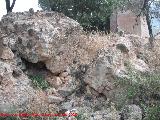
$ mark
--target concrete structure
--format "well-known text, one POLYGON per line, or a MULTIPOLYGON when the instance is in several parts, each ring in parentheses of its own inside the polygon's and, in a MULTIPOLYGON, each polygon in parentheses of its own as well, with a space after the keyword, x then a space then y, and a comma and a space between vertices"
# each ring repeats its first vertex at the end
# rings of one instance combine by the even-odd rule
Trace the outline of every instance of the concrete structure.
POLYGON ((139 16, 141 17, 137 17, 134 13, 129 10, 125 12, 123 12, 113 13, 111 17, 110 24, 111 33, 112 32, 116 32, 123 31, 127 34, 134 34, 138 35, 142 37, 149 37, 149 33, 147 23, 145 17, 139 16))

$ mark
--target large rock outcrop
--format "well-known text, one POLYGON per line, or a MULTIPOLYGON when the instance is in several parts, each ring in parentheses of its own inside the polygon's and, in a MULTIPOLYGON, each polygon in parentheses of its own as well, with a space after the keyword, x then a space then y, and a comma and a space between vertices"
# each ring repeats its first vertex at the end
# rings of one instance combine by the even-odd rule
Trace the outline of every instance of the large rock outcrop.
MULTIPOLYGON (((126 61, 131 63, 131 67, 141 72, 148 72, 149 68, 145 61, 137 56, 138 47, 146 43, 139 37, 131 35, 120 37, 118 35, 112 34, 107 36, 93 35, 86 35, 83 31, 81 26, 75 21, 57 12, 47 12, 40 11, 33 13, 29 12, 17 13, 9 13, 8 15, 4 15, 0 24, 1 32, 0 44, 4 48, 0 47, 0 65, 0 81, 5 82, 9 81, 11 84, 6 83, 10 87, 1 87, 5 89, 0 94, 1 106, 6 105, 14 105, 14 103, 21 108, 21 106, 29 104, 30 99, 34 99, 37 104, 41 101, 48 103, 44 108, 48 109, 48 106, 56 105, 60 103, 65 102, 66 98, 76 93, 77 95, 81 97, 81 93, 85 94, 85 93, 97 96, 102 94, 106 97, 108 97, 108 93, 115 88, 114 83, 115 77, 126 77, 127 75, 126 64, 125 66, 126 61), (51 87, 44 91, 39 92, 32 87, 30 83, 31 80, 25 75, 31 74, 36 75, 37 70, 42 75, 43 73, 45 79, 50 83, 51 87), (4 98, 8 101, 4 104, 4 98), (45 65, 41 67, 41 63, 45 65), (23 97, 23 101, 19 99, 23 97), (24 70, 25 74, 21 71, 24 70), (8 103, 12 100, 11 104, 8 103), (29 99, 27 97, 29 93, 29 99), (8 92, 9 96, 6 95, 8 92)), ((116 115, 115 119, 119 119, 118 111, 113 111, 116 115)), ((105 117, 110 118, 110 115, 105 117)), ((72 107, 77 107, 73 105, 72 107)))
POLYGON ((35 93, 33 88, 30 85, 30 81, 27 76, 24 75, 20 69, 15 66, 13 66, 10 64, 3 61, 0 61, 0 96, 0 111, 3 112, 12 112, 12 110, 17 110, 18 108, 18 111, 23 111, 25 108, 34 97, 35 93))
POLYGON ((109 43, 111 44, 111 48, 110 46, 104 46, 100 48, 102 49, 97 49, 97 54, 93 61, 89 66, 89 68, 86 74, 86 76, 84 80, 90 86, 100 93, 104 93, 107 97, 110 90, 114 89, 114 84, 113 84, 116 77, 121 77, 119 78, 127 77, 127 72, 128 72, 126 68, 129 67, 125 64, 128 62, 130 63, 130 67, 133 69, 143 73, 148 72, 150 70, 147 64, 142 60, 138 58, 137 57, 137 49, 140 45, 140 48, 144 43, 142 44, 140 40, 144 40, 138 37, 137 36, 137 41, 135 41, 135 37, 130 35, 131 36, 119 37, 113 37, 112 39, 116 40, 115 42, 109 43), (139 46, 136 45, 138 44, 139 46))
POLYGON ((5 44, 11 47, 11 49, 17 51, 20 55, 20 56, 33 63, 38 63, 36 62, 42 61, 46 64, 47 68, 54 73, 60 72, 66 69, 73 64, 78 63, 82 63, 87 61, 87 58, 83 58, 88 54, 85 50, 85 44, 86 39, 82 34, 82 27, 75 21, 67 17, 62 14, 54 12, 37 12, 34 14, 29 13, 31 12, 26 12, 22 13, 10 13, 10 14, 3 17, 1 23, 2 21, 2 26, 3 32, 8 36, 4 38, 4 44, 5 44))

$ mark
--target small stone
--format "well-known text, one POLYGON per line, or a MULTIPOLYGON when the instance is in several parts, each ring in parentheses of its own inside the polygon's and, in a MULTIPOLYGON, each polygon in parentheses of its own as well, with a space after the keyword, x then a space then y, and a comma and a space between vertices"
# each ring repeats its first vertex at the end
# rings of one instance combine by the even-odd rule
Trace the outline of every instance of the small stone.
MULTIPOLYGON (((31 36, 35 35, 34 34, 34 30, 33 29, 29 29, 28 31, 28 35, 31 36)), ((30 48, 32 48, 31 46, 30 48)), ((29 43, 28 42, 28 44, 29 44, 29 43)), ((28 45, 27 44, 27 46, 28 46, 28 45)))
POLYGON ((91 94, 90 88, 87 84, 86 89, 88 94, 91 94))
POLYGON ((63 77, 59 77, 62 82, 66 81, 65 80, 65 78, 63 77))
POLYGON ((121 112, 122 116, 123 114, 124 120, 142 120, 142 111, 140 107, 136 105, 126 105, 122 110, 122 114, 121 112))
POLYGON ((55 104, 49 104, 49 112, 53 112, 52 113, 60 110, 59 109, 55 104))
POLYGON ((83 98, 86 100, 87 100, 91 101, 93 98, 90 94, 88 94, 83 98))
POLYGON ((56 89, 54 88, 50 88, 46 90, 47 94, 50 95, 57 94, 56 89))
POLYGON ((22 70, 20 69, 14 69, 12 74, 14 78, 15 77, 20 77, 18 76, 22 75, 22 70))
POLYGON ((55 103, 59 103, 65 100, 64 98, 51 95, 48 96, 48 101, 50 104, 55 103))
POLYGON ((67 77, 69 75, 68 72, 63 72, 58 76, 63 77, 67 77))
POLYGON ((55 84, 56 86, 60 86, 62 83, 62 81, 60 77, 56 77, 56 81, 55 84))
POLYGON ((67 76, 64 80, 67 81, 72 80, 72 77, 71 76, 67 76))
POLYGON ((130 67, 132 67, 136 70, 142 72, 143 73, 147 72, 146 73, 150 71, 149 67, 148 66, 144 61, 140 59, 135 59, 137 60, 132 60, 131 63, 132 66, 130 67))
POLYGON ((71 94, 71 92, 70 91, 58 90, 58 92, 61 96, 65 97, 71 94))
POLYGON ((61 111, 60 109, 58 113, 63 114, 69 110, 66 109, 61 109, 61 111))
POLYGON ((99 93, 95 90, 92 88, 90 90, 91 94, 95 96, 99 96, 99 93))
POLYGON ((5 60, 12 60, 14 57, 14 55, 10 48, 4 48, 1 53, 0 55, 0 59, 1 58, 5 60))

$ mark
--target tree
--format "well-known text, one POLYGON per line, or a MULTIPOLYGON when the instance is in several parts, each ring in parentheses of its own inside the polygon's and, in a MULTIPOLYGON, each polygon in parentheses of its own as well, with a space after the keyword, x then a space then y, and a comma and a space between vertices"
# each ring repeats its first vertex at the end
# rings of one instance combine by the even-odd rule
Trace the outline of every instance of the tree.
POLYGON ((82 25, 85 30, 94 30, 109 31, 110 27, 110 15, 112 14, 112 10, 123 1, 126 1, 124 0, 39 0, 39 5, 45 10, 50 10, 64 13, 67 16, 76 20, 82 25))
POLYGON ((11 7, 10 4, 10 0, 5 0, 6 2, 6 7, 7 13, 12 12, 12 10, 15 4, 16 0, 13 0, 11 7))
MULTIPOLYGON (((150 36, 149 41, 152 48, 153 46, 153 42, 154 38, 152 24, 151 22, 153 17, 152 18, 153 15, 151 9, 153 1, 154 2, 158 0, 39 0, 39 5, 45 10, 50 10, 64 13, 67 16, 73 18, 73 19, 78 21, 83 27, 86 30, 95 30, 108 31, 110 28, 110 17, 114 9, 118 11, 122 10, 123 11, 130 9, 131 10, 137 14, 137 17, 141 16, 141 15, 146 17, 147 25, 148 25, 149 35, 150 36)), ((158 14, 160 12, 154 12, 154 15, 158 14)), ((156 4, 156 5, 160 7, 160 4, 156 4)))
POLYGON ((153 45, 153 41, 154 39, 152 27, 151 23, 151 19, 152 19, 150 10, 151 4, 150 2, 153 2, 153 0, 152 1, 150 0, 144 0, 144 3, 142 9, 143 10, 146 17, 147 25, 148 25, 149 35, 150 36, 149 41, 152 49, 154 46, 153 45))
POLYGON ((134 5, 135 1, 132 1, 132 3, 130 2, 128 3, 133 4, 131 5, 135 7, 135 8, 132 9, 136 9, 136 13, 138 13, 137 17, 141 16, 141 15, 146 17, 146 20, 149 32, 149 40, 151 48, 155 47, 154 46, 153 43, 154 39, 153 30, 152 22, 151 22, 153 18, 154 19, 153 15, 154 16, 158 13, 156 12, 160 13, 156 10, 155 9, 153 13, 152 7, 153 9, 153 3, 157 2, 155 1, 157 0, 140 0, 136 2, 138 3, 137 4, 139 3, 140 6, 136 5, 135 4, 134 5), (135 6, 139 6, 137 7, 135 6))
POLYGON ((160 1, 156 0, 144 0, 144 3, 142 9, 141 9, 144 14, 145 14, 148 27, 149 33, 149 37, 150 35, 149 41, 152 49, 154 47, 153 40, 154 42, 154 37, 157 36, 153 34, 153 30, 152 21, 151 23, 152 19, 158 18, 160 15, 160 8, 159 10, 160 6, 160 1))
POLYGON ((158 36, 160 33, 160 1, 154 1, 152 4, 151 14, 153 19, 155 20, 153 20, 154 24, 152 28, 154 29, 154 37, 158 36), (156 22, 156 23, 155 24, 155 22, 156 22), (155 25, 155 26, 154 27, 154 25, 155 25))

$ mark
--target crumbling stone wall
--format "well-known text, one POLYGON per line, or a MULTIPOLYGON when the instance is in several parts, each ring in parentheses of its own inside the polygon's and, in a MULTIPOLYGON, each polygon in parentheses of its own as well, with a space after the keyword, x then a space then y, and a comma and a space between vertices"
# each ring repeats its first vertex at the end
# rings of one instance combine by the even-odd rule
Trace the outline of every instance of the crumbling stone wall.
POLYGON ((129 10, 125 12, 119 12, 116 14, 115 12, 111 17, 111 32, 114 32, 123 31, 128 34, 132 34, 139 35, 141 37, 149 37, 149 33, 148 28, 145 17, 143 16, 137 17, 136 14, 135 14, 129 10))

